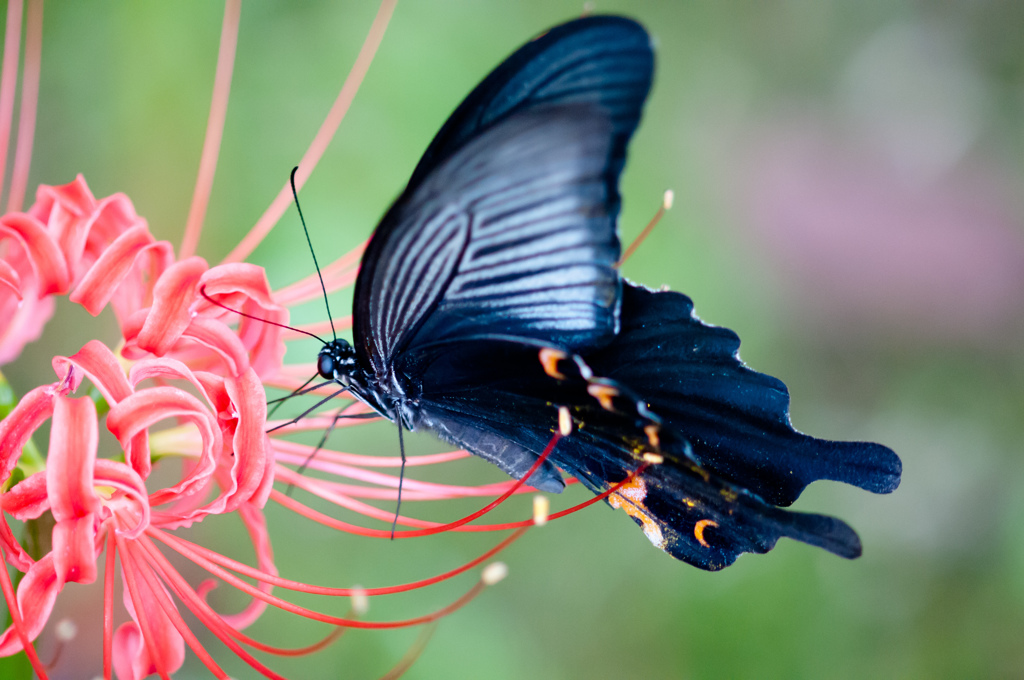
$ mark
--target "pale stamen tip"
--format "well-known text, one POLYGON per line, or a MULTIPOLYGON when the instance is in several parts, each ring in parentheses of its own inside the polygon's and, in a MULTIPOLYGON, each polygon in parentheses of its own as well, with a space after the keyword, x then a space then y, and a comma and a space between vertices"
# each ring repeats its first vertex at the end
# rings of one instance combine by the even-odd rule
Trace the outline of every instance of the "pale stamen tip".
POLYGON ((643 453, 643 460, 648 463, 653 464, 660 464, 664 462, 664 456, 654 453, 648 452, 643 453))
POLYGON ((559 418, 559 433, 563 436, 568 436, 572 431, 572 419, 568 407, 564 406, 560 406, 558 410, 559 418))
POLYGON ((497 584, 508 575, 508 566, 503 562, 495 562, 486 566, 481 573, 481 581, 484 585, 491 586, 497 584))
POLYGON ((550 501, 548 497, 538 494, 533 497, 533 521, 535 526, 544 526, 548 522, 550 509, 550 501))
POLYGON ((78 629, 74 621, 69 618, 63 618, 56 624, 54 632, 58 641, 63 642, 71 642, 77 635, 78 629))
POLYGON ((370 604, 369 598, 366 592, 362 587, 357 585, 352 588, 352 592, 350 596, 352 610, 355 615, 362 616, 368 612, 370 604))
POLYGON ((674 201, 674 190, 669 189, 664 192, 663 201, 663 210, 669 210, 672 208, 674 201))

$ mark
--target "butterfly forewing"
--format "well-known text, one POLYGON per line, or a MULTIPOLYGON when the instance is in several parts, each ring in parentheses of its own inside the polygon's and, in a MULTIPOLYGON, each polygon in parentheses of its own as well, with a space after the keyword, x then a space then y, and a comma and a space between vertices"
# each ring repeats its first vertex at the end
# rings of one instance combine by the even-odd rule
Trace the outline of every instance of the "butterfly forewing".
POLYGON ((611 16, 594 16, 576 20, 553 28, 527 43, 496 68, 472 91, 452 114, 435 137, 419 162, 409 182, 410 187, 417 185, 441 162, 478 133, 508 117, 534 108, 569 103, 587 103, 599 106, 608 115, 616 141, 615 162, 621 164, 626 142, 638 124, 643 103, 650 88, 653 71, 653 55, 648 34, 642 26, 627 18, 611 16))
POLYGON ((514 116, 478 136, 437 168, 400 209, 388 213, 387 238, 380 251, 380 264, 373 270, 366 307, 365 343, 373 349, 368 360, 378 374, 389 374, 398 354, 429 344, 495 335, 538 339, 572 348, 604 344, 615 335, 620 281, 614 266, 619 250, 613 215, 609 213, 606 171, 610 142, 610 124, 603 112, 585 104, 540 109, 514 116))
MULTIPOLYGON (((450 441, 486 458, 517 478, 525 475, 558 426, 558 407, 568 408, 574 426, 570 435, 560 440, 543 468, 528 480, 532 486, 554 491, 562 487, 554 464, 599 494, 631 476, 645 464, 644 454, 656 453, 662 462, 649 466, 607 501, 614 507, 626 510, 654 545, 695 566, 714 571, 732 563, 742 552, 766 553, 784 535, 851 558, 861 552, 856 534, 843 521, 819 515, 790 512, 777 508, 692 459, 690 443, 652 411, 629 385, 595 374, 583 358, 545 349, 564 358, 545 368, 539 347, 495 338, 440 346, 418 352, 414 369, 423 379, 423 391, 418 395, 419 407, 429 425, 450 441)), ((704 367, 709 375, 717 369, 711 362, 704 367)))
MULTIPOLYGON (((386 375, 395 356, 437 307, 447 323, 486 308, 491 315, 454 334, 469 335, 496 318, 502 308, 516 320, 506 332, 527 332, 530 338, 551 330, 553 341, 583 346, 604 343, 614 331, 618 284, 609 266, 618 258, 619 244, 614 230, 620 202, 617 186, 627 144, 639 120, 654 70, 648 33, 633 20, 605 16, 580 19, 554 28, 522 47, 492 72, 459 106, 432 141, 404 191, 382 219, 366 251, 355 289, 354 342, 363 363, 377 374, 386 375), (451 203, 464 207, 475 202, 467 253, 455 281, 455 266, 448 258, 466 232, 439 233, 430 227, 442 212, 454 220, 451 203), (548 150, 540 149, 531 156, 511 143, 513 132, 525 120, 552 124, 531 138, 572 155, 581 141, 591 148, 576 166, 548 150), (418 277, 410 261, 443 250, 444 257, 418 277), (502 166, 496 163, 497 149, 479 143, 484 138, 503 144, 512 158, 502 166), (590 112, 577 118, 585 129, 567 131, 564 111, 590 112), (415 225, 429 225, 418 249, 408 235, 415 225), (560 304, 567 318, 552 325, 552 309, 560 304), (462 182, 458 187, 438 179, 455 173, 462 182), (552 282, 553 267, 561 268, 565 278, 552 282), (591 294, 581 293, 589 281, 596 287, 591 294), (490 166, 486 172, 470 165, 477 162, 490 166), (454 284, 450 297, 440 290, 454 284)), ((416 341, 436 342, 435 331, 423 328, 416 341)), ((441 317, 435 318, 430 328, 437 329, 441 317)))

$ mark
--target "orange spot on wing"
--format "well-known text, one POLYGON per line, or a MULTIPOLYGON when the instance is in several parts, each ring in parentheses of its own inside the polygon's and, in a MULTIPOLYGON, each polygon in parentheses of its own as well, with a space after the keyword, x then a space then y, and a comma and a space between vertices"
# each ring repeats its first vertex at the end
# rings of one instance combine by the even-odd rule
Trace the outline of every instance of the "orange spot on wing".
POLYGON ((612 398, 619 396, 619 390, 611 386, 598 383, 589 383, 587 390, 590 395, 597 399, 603 409, 613 411, 612 398))
POLYGON ((616 492, 608 496, 608 502, 615 509, 621 508, 631 517, 639 522, 645 535, 655 547, 664 550, 666 546, 666 541, 660 528, 656 522, 648 513, 643 503, 646 498, 647 492, 646 485, 642 479, 638 477, 624 485, 616 492))
POLYGON ((568 355, 563 351, 551 348, 542 348, 539 352, 540 361, 546 374, 553 378, 560 380, 564 380, 566 376, 557 370, 557 366, 559 361, 567 359, 568 355))
POLYGON ((702 519, 695 524, 694 531, 694 535, 698 542, 704 547, 710 547, 710 544, 704 539, 704 531, 709 527, 719 527, 718 523, 712 520, 706 519, 702 519))
POLYGON ((656 450, 660 448, 659 429, 657 425, 650 424, 644 427, 644 431, 652 447, 656 450))

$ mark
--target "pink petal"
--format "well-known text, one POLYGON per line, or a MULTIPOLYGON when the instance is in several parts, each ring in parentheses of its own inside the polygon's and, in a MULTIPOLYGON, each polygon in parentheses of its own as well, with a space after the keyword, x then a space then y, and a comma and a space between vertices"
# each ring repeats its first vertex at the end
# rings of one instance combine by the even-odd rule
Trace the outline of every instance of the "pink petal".
POLYGON ((263 310, 261 314, 256 314, 255 304, 246 304, 245 312, 258 316, 272 323, 245 318, 240 322, 237 333, 243 344, 249 351, 251 364, 259 376, 275 374, 281 367, 286 349, 284 340, 285 329, 274 324, 286 325, 290 319, 287 309, 263 310))
POLYGON ((129 528, 118 525, 117 530, 118 535, 131 539, 137 538, 150 524, 150 507, 144 482, 140 476, 126 464, 120 462, 104 459, 97 459, 95 465, 95 484, 112 487, 124 496, 119 499, 121 504, 131 511, 136 521, 136 526, 129 528))
MULTIPOLYGON (((8 289, 16 298, 19 302, 23 299, 21 278, 16 269, 4 260, 0 259, 0 285, 8 289)), ((0 295, 4 295, 1 290, 0 295)))
MULTIPOLYGON (((216 266, 208 270, 202 277, 202 282, 208 295, 216 299, 219 295, 232 294, 240 294, 256 302, 265 309, 281 308, 273 299, 264 269, 256 265, 245 263, 230 263, 216 266)), ((207 308, 213 307, 206 302, 207 308)), ((227 300, 218 300, 223 302, 227 300)))
POLYGON ((0 509, 21 521, 25 521, 38 518, 51 506, 47 492, 47 485, 46 472, 42 471, 29 476, 0 496, 0 509))
MULTIPOLYGON (((279 324, 288 324, 288 310, 274 301, 264 269, 247 263, 237 263, 216 266, 204 274, 201 284, 205 287, 206 293, 222 304, 250 315, 279 324)), ((250 360, 258 375, 266 375, 277 371, 282 363, 285 350, 283 328, 251 318, 243 317, 239 321, 238 335, 250 354, 250 360)), ((220 309, 206 303, 208 311, 216 313, 220 309)))
POLYGON ((126 622, 117 628, 114 634, 112 651, 114 671, 119 680, 141 680, 152 672, 151 663, 148 657, 148 651, 145 646, 139 626, 133 622, 126 622))
POLYGON ((135 344, 134 339, 142 329, 149 312, 148 307, 137 309, 120 321, 122 335, 126 343, 124 347, 122 347, 121 354, 126 358, 134 360, 143 358, 147 356, 147 352, 139 348, 135 344))
POLYGON ((93 487, 94 463, 98 446, 98 426, 95 406, 91 399, 59 397, 55 403, 46 468, 48 494, 54 519, 58 522, 80 518, 90 515, 99 509, 100 500, 93 487))
POLYGON ((140 224, 145 228, 145 221, 137 216, 129 199, 121 193, 96 202, 80 174, 74 182, 63 187, 52 187, 42 186, 37 193, 37 202, 28 212, 46 224, 48 230, 56 240, 73 270, 72 280, 77 281, 92 266, 109 244, 130 228, 140 224))
POLYGON ((110 349, 98 340, 91 340, 81 350, 71 357, 54 357, 53 366, 58 376, 65 375, 71 366, 77 366, 100 392, 111 406, 128 397, 133 390, 117 358, 110 349))
MULTIPOLYGON (((84 374, 101 393, 109 404, 113 406, 131 395, 133 390, 116 356, 102 343, 96 340, 92 340, 73 356, 68 358, 58 356, 53 359, 53 366, 58 375, 65 373, 73 366, 79 369, 75 374, 84 374)), ((141 466, 138 471, 146 478, 149 474, 148 435, 147 431, 140 431, 124 449, 136 452, 145 452, 132 462, 141 466)))
POLYGON ((176 263, 166 270, 156 283, 153 295, 153 303, 145 322, 136 339, 136 344, 141 348, 161 357, 169 351, 192 321, 190 307, 194 301, 201 276, 208 268, 207 262, 200 257, 192 257, 176 263))
POLYGON ((0 318, 7 320, 0 328, 0 365, 8 363, 18 357, 24 346, 40 337, 44 327, 54 313, 54 300, 50 295, 39 299, 34 288, 27 292, 26 299, 20 302, 13 296, 8 296, 4 301, 4 295, 0 295, 0 318))
POLYGON ((38 281, 39 296, 54 294, 63 294, 69 289, 71 281, 67 263, 56 241, 41 222, 24 213, 11 213, 0 217, 0 239, 4 236, 13 237, 24 250, 38 281))
MULTIPOLYGON (((141 629, 137 623, 127 622, 118 627, 114 634, 112 654, 114 670, 118 680, 141 680, 152 674, 159 672, 157 665, 152 659, 143 640, 141 629)), ((184 642, 182 639, 181 648, 181 660, 176 667, 169 669, 172 673, 180 667, 184 659, 184 642)))
POLYGON ((155 493, 152 502, 155 506, 171 500, 167 496, 187 492, 190 487, 200 484, 215 470, 216 456, 222 448, 222 439, 216 416, 197 399, 179 388, 166 386, 143 389, 112 407, 107 418, 108 429, 118 438, 125 450, 126 460, 144 478, 150 467, 148 443, 143 447, 138 447, 138 435, 143 435, 152 424, 167 419, 176 419, 196 425, 202 438, 203 450, 199 465, 194 472, 171 489, 155 493))
POLYGON ((123 233, 134 227, 141 226, 148 229, 146 221, 138 216, 130 199, 121 192, 102 199, 97 202, 93 211, 89 218, 91 225, 89 242, 87 249, 92 247, 97 243, 110 243, 123 233))
POLYGON ((53 414, 55 396, 50 386, 42 386, 34 389, 23 396, 15 408, 0 423, 0 481, 6 481, 19 460, 23 448, 36 429, 53 414))
POLYGON ((154 239, 146 227, 141 225, 132 228, 120 235, 104 251, 84 276, 70 295, 70 299, 86 308, 93 316, 98 315, 110 300, 118 286, 125 281, 137 258, 148 249, 162 247, 154 239))
POLYGON ((195 340, 212 350, 224 361, 226 369, 229 375, 238 375, 249 367, 248 355, 246 349, 239 338, 223 323, 215 320, 202 317, 195 317, 185 332, 184 336, 195 340))
POLYGON ((15 538, 6 517, 0 514, 0 543, 7 554, 7 563, 19 571, 28 571, 36 562, 15 538))
POLYGON ((236 379, 226 380, 225 386, 238 414, 233 443, 234 461, 232 480, 237 489, 230 495, 227 510, 233 510, 243 502, 253 502, 259 507, 265 505, 273 478, 273 456, 265 430, 266 414, 266 396, 259 379, 251 368, 236 379))
POLYGON ((165 270, 173 264, 175 259, 171 245, 165 241, 159 241, 147 249, 136 258, 131 270, 126 277, 126 282, 116 288, 109 302, 114 311, 119 323, 123 324, 134 312, 147 309, 153 302, 153 282, 157 281, 165 270), (127 282, 132 282, 130 286, 127 282))
POLYGON ((40 185, 36 193, 36 203, 29 209, 29 214, 60 232, 67 221, 81 218, 90 213, 95 205, 95 200, 83 177, 80 173, 73 182, 61 186, 40 185))
POLYGON ((10 565, 23 572, 27 572, 35 562, 27 553, 18 542, 8 524, 6 518, 0 512, 0 542, 6 552, 7 561, 10 565))
MULTIPOLYGON (((51 552, 30 567, 17 589, 17 600, 24 622, 26 634, 29 640, 34 640, 43 628, 52 610, 61 585, 54 569, 53 556, 51 552)), ((6 629, 0 637, 0 656, 9 656, 23 649, 20 638, 11 626, 6 629)))
POLYGON ((61 583, 70 582, 93 583, 97 578, 96 551, 96 520, 92 513, 85 516, 57 522, 52 533, 52 554, 54 558, 54 569, 61 583))

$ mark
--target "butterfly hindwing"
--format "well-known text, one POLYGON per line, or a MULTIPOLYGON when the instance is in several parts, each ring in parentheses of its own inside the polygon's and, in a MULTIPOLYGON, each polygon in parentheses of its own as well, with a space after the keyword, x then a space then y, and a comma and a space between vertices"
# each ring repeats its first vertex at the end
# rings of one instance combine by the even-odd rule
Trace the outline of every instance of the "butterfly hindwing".
POLYGON ((693 313, 691 299, 677 292, 656 292, 628 283, 623 286, 621 330, 613 342, 585 357, 596 372, 618 380, 640 394, 668 425, 685 436, 700 464, 776 505, 792 504, 807 484, 821 478, 852 484, 876 493, 888 493, 897 487, 902 469, 898 456, 887 447, 874 443, 825 441, 795 431, 789 418, 789 394, 783 382, 747 368, 738 357, 739 338, 729 329, 704 324, 693 313))
POLYGON ((689 443, 658 416, 627 385, 595 374, 582 358, 559 349, 496 339, 441 345, 419 353, 405 369, 424 378, 416 402, 428 425, 450 441, 492 461, 495 441, 511 448, 517 455, 496 462, 509 474, 522 478, 559 426, 558 406, 568 409, 574 426, 570 435, 560 440, 545 467, 528 480, 533 486, 550 491, 560 490, 559 477, 552 464, 577 478, 596 493, 604 492, 644 467, 641 473, 608 498, 609 505, 626 510, 653 544, 677 558, 704 569, 719 569, 732 563, 741 552, 765 553, 784 535, 850 558, 860 553, 860 543, 852 529, 838 519, 817 515, 791 512, 777 508, 700 465, 691 457, 689 443), (655 454, 656 464, 646 463, 645 454, 655 454))

